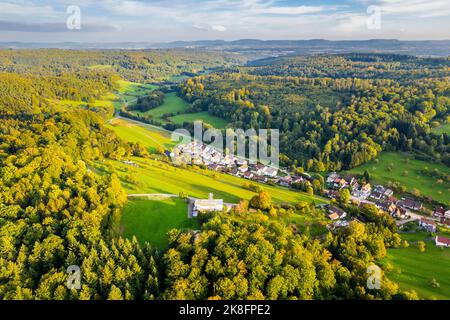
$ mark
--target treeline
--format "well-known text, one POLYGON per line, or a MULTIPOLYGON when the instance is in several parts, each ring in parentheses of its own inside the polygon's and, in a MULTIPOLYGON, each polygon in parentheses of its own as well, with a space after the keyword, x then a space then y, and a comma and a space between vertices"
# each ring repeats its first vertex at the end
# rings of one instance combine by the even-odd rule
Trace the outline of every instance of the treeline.
POLYGON ((157 90, 155 90, 148 95, 144 97, 139 97, 136 102, 128 107, 127 109, 131 111, 147 112, 148 111, 162 105, 164 102, 165 93, 161 91, 157 90))
POLYGON ((243 63, 243 58, 238 55, 197 50, 179 49, 157 50, 93 50, 85 51, 50 49, 41 49, 37 50, 0 50, 0 71, 11 72, 22 74, 34 74, 44 76, 78 72, 88 70, 100 71, 112 73, 131 81, 143 83, 166 82, 185 74, 197 74, 203 71, 219 67, 236 65, 243 63))
MULTIPOLYGON (((394 79, 376 79, 280 76, 280 70, 286 70, 289 75, 291 57, 279 60, 285 64, 246 68, 196 77, 185 82, 180 88, 180 94, 198 111, 202 110, 230 121, 233 127, 242 128, 278 128, 281 132, 280 147, 282 164, 286 166, 302 167, 311 171, 319 171, 350 169, 374 158, 383 150, 420 151, 450 166, 449 136, 445 134, 437 135, 430 132, 432 128, 441 122, 445 122, 450 114, 450 78, 447 70, 441 78, 430 78, 416 79, 405 74, 401 81, 394 79), (256 75, 260 69, 274 71, 266 75, 256 75)), ((425 72, 431 62, 425 59, 423 65, 419 59, 413 63, 419 72, 425 72)), ((343 59, 335 56, 316 58, 333 71, 333 64, 327 66, 328 60, 343 59)), ((317 60, 310 58, 307 62, 314 68, 317 60)), ((446 64, 440 60, 440 70, 446 70, 446 64)), ((398 64, 409 63, 399 59, 398 64)))
POLYGON ((448 69, 450 66, 450 59, 446 58, 434 58, 418 57, 406 55, 388 54, 353 53, 335 55, 325 54, 304 56, 282 57, 264 59, 249 63, 249 73, 262 76, 269 76, 274 75, 286 77, 331 78, 337 79, 342 78, 377 79, 394 79, 398 81, 408 81, 412 79, 431 78, 440 78, 448 76, 448 69))

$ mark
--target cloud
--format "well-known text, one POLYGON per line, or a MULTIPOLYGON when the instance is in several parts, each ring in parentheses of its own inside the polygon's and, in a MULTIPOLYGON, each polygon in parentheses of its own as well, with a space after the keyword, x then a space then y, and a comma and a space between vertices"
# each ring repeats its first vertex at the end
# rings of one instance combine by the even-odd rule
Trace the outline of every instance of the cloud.
POLYGON ((100 25, 82 24, 81 29, 76 31, 68 29, 65 22, 57 23, 26 23, 0 20, 0 31, 5 31, 28 32, 51 32, 49 33, 58 32, 110 32, 118 29, 112 26, 100 25))
POLYGON ((212 26, 212 28, 214 31, 223 32, 224 32, 228 29, 224 26, 220 25, 214 25, 216 26, 212 26))
MULTIPOLYGON (((379 0, 376 4, 381 7, 383 14, 396 14, 405 17, 413 15, 426 18, 429 17, 441 17, 450 16, 450 0, 379 0)), ((371 1, 364 0, 363 2, 366 3, 375 4, 371 1)))
POLYGON ((321 12, 325 10, 333 10, 337 9, 335 7, 315 6, 290 6, 288 7, 270 7, 256 10, 256 13, 268 14, 289 15, 300 15, 304 14, 317 13, 321 12))
POLYGON ((32 18, 33 17, 53 17, 57 16, 57 12, 54 10, 52 6, 46 5, 43 6, 39 5, 35 5, 31 3, 25 3, 27 4, 22 3, 18 4, 10 2, 0 2, 0 16, 16 16, 32 18))

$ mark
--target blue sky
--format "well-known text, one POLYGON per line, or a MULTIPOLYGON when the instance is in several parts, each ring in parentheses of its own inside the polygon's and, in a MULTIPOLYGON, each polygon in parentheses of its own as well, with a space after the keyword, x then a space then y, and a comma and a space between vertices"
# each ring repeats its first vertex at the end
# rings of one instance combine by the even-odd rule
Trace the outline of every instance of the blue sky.
POLYGON ((345 39, 395 38, 408 40, 417 39, 450 39, 450 0, 327 0, 323 1, 299 0, 57 0, 0 0, 0 41, 59 42, 64 41, 104 42, 139 41, 154 42, 182 40, 219 39, 230 40, 246 38, 271 39, 304 39, 321 38, 334 40, 345 39), (71 4, 81 8, 81 30, 67 30, 66 22, 69 15, 66 11, 71 4))

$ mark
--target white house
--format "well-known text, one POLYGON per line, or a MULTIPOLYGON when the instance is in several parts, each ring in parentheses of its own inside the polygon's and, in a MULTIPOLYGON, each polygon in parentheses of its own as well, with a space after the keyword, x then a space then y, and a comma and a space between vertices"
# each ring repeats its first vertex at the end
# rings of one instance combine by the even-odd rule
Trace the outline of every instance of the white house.
POLYGON ((276 177, 278 173, 278 170, 274 168, 270 167, 264 167, 262 171, 262 175, 268 176, 271 177, 276 177))
POLYGON ((193 218, 198 216, 198 212, 208 212, 219 211, 223 211, 223 200, 221 199, 215 199, 214 200, 212 192, 211 194, 210 192, 209 199, 196 199, 193 204, 192 214, 193 218))
POLYGON ((436 224, 433 220, 422 217, 419 222, 420 227, 421 227, 427 231, 430 232, 436 232, 436 224))
POLYGON ((450 247, 450 239, 442 236, 436 236, 435 240, 436 246, 441 247, 450 247))

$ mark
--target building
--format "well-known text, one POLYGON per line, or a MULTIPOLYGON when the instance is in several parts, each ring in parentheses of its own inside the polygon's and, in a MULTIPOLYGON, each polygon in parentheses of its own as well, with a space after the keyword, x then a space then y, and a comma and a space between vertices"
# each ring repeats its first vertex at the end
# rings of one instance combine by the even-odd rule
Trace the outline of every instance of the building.
POLYGON ((448 218, 444 218, 446 217, 440 219, 440 224, 442 224, 444 226, 448 228, 450 228, 450 219, 448 218))
POLYGON ((439 218, 445 217, 445 215, 446 209, 442 207, 436 207, 433 213, 433 216, 439 218))
POLYGON ((254 175, 252 172, 247 171, 247 173, 246 171, 243 175, 244 178, 248 179, 252 179, 254 175))
POLYGON ((199 212, 204 212, 223 211, 224 206, 222 199, 214 199, 212 194, 211 192, 208 199, 197 199, 193 201, 192 215, 193 217, 197 217, 199 212))
POLYGON ((238 172, 244 173, 248 171, 249 169, 247 165, 243 166, 240 166, 238 170, 240 171, 238 172))
POLYGON ((278 173, 278 170, 274 168, 266 166, 262 169, 262 175, 270 177, 276 177, 278 173))
POLYGON ((292 177, 288 175, 289 176, 287 176, 280 178, 279 183, 282 186, 289 187, 293 182, 293 181, 292 177))
POLYGON ((409 198, 403 198, 397 202, 397 205, 407 209, 418 211, 422 209, 422 203, 421 203, 409 198))
POLYGON ((339 208, 332 206, 331 205, 328 209, 328 217, 332 220, 337 220, 345 218, 347 215, 347 213, 343 210, 339 208))
POLYGON ((354 189, 352 193, 353 196, 360 199, 360 200, 364 200, 368 198, 370 196, 371 192, 371 186, 370 184, 366 184, 362 186, 360 190, 354 189))
POLYGON ((450 247, 450 239, 442 236, 436 236, 435 240, 436 246, 441 247, 450 247))
POLYGON ((436 232, 437 228, 436 229, 436 224, 433 220, 422 217, 419 222, 419 226, 423 228, 425 230, 429 232, 436 232))
POLYGON ((347 187, 348 185, 347 181, 344 179, 338 174, 334 172, 329 175, 326 181, 327 184, 330 188, 335 189, 341 189, 347 187))

